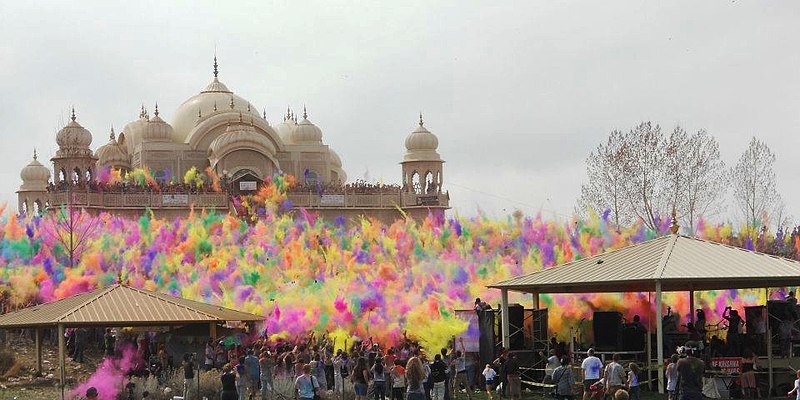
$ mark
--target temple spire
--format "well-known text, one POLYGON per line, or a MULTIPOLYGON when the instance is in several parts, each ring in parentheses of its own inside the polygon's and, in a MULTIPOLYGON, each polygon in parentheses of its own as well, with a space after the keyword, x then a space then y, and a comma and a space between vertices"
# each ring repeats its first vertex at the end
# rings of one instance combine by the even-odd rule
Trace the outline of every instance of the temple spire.
POLYGON ((265 121, 266 119, 266 107, 265 109, 264 107, 262 116, 265 121))
POLYGON ((231 96, 230 99, 229 106, 231 110, 232 108, 232 111, 235 107, 233 96, 231 96))
POLYGON ((112 124, 110 131, 110 139, 112 142, 116 140, 115 136, 115 132, 112 124))
POLYGON ((217 79, 218 77, 218 66, 216 54, 214 56, 213 70, 214 78, 217 79))
POLYGON ((306 107, 304 104, 303 113, 303 118, 306 119, 307 119, 307 112, 306 107))
POLYGON ((421 128, 424 124, 423 116, 422 112, 420 112, 419 117, 419 125, 421 128))
POLYGON ((143 103, 142 102, 140 114, 139 116, 140 118, 144 118, 146 114, 145 107, 143 103))
POLYGON ((672 234, 676 235, 678 232, 680 227, 678 224, 677 215, 675 206, 673 206, 672 214, 671 219, 670 229, 672 233, 672 234))
POLYGON ((33 159, 36 160, 38 159, 38 157, 36 148, 34 148, 33 151, 33 159))
POLYGON ((155 108, 154 112, 155 116, 159 116, 159 113, 157 101, 155 104, 155 108))
POLYGON ((74 106, 72 106, 71 113, 71 119, 74 123, 76 120, 76 115, 74 106))

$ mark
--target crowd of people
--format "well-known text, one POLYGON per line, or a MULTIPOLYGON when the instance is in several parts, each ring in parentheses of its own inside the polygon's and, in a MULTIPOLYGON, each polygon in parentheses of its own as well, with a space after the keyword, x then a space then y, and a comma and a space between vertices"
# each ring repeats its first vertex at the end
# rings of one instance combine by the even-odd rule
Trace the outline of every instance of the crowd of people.
POLYGON ((208 193, 219 192, 211 185, 197 185, 193 183, 189 184, 181 182, 171 181, 147 183, 140 184, 136 182, 118 182, 110 183, 93 180, 87 182, 82 180, 76 182, 72 181, 63 180, 56 183, 49 183, 48 188, 48 192, 65 192, 69 191, 99 193, 111 193, 144 194, 154 193, 161 194, 189 194, 208 193))
POLYGON ((339 194, 343 193, 362 194, 396 194, 400 192, 402 188, 400 185, 393 184, 371 183, 361 179, 358 179, 353 182, 345 184, 338 182, 332 182, 326 183, 307 181, 302 183, 298 183, 293 187, 289 189, 289 192, 302 193, 324 193, 339 194))

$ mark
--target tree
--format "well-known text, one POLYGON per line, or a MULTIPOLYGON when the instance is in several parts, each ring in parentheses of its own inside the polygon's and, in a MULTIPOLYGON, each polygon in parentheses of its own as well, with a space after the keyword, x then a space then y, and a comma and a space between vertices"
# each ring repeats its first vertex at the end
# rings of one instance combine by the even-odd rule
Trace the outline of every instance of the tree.
POLYGON ((633 221, 633 217, 625 203, 625 164, 627 157, 626 152, 628 147, 623 133, 617 130, 613 130, 605 144, 601 143, 588 157, 586 161, 586 167, 588 178, 588 183, 581 186, 581 197, 579 201, 579 207, 583 210, 593 209, 598 210, 609 209, 614 224, 619 230, 622 225, 626 225, 633 221))
POLYGON ((690 234, 694 234, 694 228, 697 218, 701 216, 711 216, 719 213, 724 207, 723 203, 730 179, 727 168, 720 156, 719 145, 715 138, 702 129, 689 138, 686 148, 689 153, 684 165, 685 174, 683 184, 683 190, 680 198, 678 209, 683 209, 685 224, 690 230, 690 234))
POLYGON ((85 248, 88 240, 94 236, 99 226, 100 218, 91 215, 83 209, 77 211, 72 204, 72 198, 70 197, 69 205, 60 208, 51 213, 44 221, 44 231, 57 243, 62 247, 68 258, 69 267, 73 268, 76 262, 85 248))
POLYGON ((610 208, 614 222, 618 227, 640 218, 649 229, 658 230, 661 224, 661 217, 675 209, 680 219, 686 219, 691 230, 697 217, 708 212, 715 212, 721 205, 726 186, 726 172, 724 164, 720 158, 718 145, 714 137, 702 130, 690 136, 681 126, 676 126, 667 137, 659 125, 644 121, 626 133, 612 131, 606 143, 598 146, 586 160, 589 183, 583 185, 579 206, 599 210, 610 208))
MULTIPOLYGON (((755 228, 759 223, 768 228, 770 215, 774 217, 781 211, 782 203, 780 195, 777 191, 776 177, 774 169, 774 165, 776 158, 769 147, 764 143, 753 137, 748 147, 741 155, 738 162, 732 172, 732 183, 734 187, 734 197, 736 204, 748 227, 755 228)), ((781 221, 774 221, 777 225, 781 221)))

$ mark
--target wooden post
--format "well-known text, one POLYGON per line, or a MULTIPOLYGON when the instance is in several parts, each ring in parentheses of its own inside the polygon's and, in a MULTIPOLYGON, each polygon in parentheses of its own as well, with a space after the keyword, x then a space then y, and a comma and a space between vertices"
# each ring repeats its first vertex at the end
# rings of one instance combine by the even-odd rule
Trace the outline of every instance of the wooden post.
POLYGON ((540 307, 540 302, 539 293, 537 292, 533 292, 531 293, 532 297, 532 302, 533 308, 534 310, 538 310, 540 307))
POLYGON ((59 355, 58 357, 60 373, 59 374, 59 383, 61 396, 61 400, 65 400, 65 381, 66 377, 65 368, 65 326, 62 324, 58 324, 58 335, 59 355))
POLYGON ((695 300, 694 291, 692 285, 689 285, 689 314, 690 318, 689 319, 692 324, 694 324, 695 320, 695 315, 694 310, 695 306, 695 300))
POLYGON ((647 372, 648 387, 652 392, 653 388, 653 383, 651 379, 652 357, 652 326, 653 312, 651 292, 648 292, 648 300, 647 304, 648 308, 648 322, 646 336, 646 352, 647 362, 646 364, 647 372))
POLYGON ((209 333, 210 339, 215 340, 216 340, 217 336, 217 327, 216 322, 211 322, 209 328, 209 333))
POLYGON ((501 289, 501 316, 502 338, 502 344, 507 351, 510 347, 510 327, 509 314, 508 293, 508 289, 501 289))
POLYGON ((656 295, 655 293, 656 301, 656 319, 657 341, 657 359, 658 383, 659 393, 663 394, 665 393, 664 376, 664 367, 663 363, 664 357, 663 344, 664 346, 663 335, 662 306, 662 287, 660 281, 656 281, 656 295))
POLYGON ((42 332, 40 327, 35 328, 35 329, 35 342, 36 364, 36 369, 37 375, 42 375, 42 332))

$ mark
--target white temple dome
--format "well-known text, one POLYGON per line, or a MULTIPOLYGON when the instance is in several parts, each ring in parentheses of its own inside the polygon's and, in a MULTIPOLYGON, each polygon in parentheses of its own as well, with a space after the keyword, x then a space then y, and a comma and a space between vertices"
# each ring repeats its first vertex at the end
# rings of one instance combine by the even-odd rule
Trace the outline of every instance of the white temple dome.
POLYGON ((343 165, 341 158, 335 150, 331 148, 329 148, 329 155, 332 162, 335 166, 341 168, 343 165))
POLYGON ((250 124, 244 123, 240 121, 239 123, 232 124, 227 127, 225 132, 214 140, 209 147, 208 154, 216 157, 220 157, 229 152, 238 149, 247 148, 256 150, 271 157, 275 155, 277 150, 272 142, 265 136, 259 132, 250 124))
POLYGON ((171 140, 178 143, 189 143, 189 135, 193 128, 203 119, 216 113, 229 112, 241 113, 261 118, 257 110, 246 100, 233 93, 230 89, 218 79, 218 66, 215 56, 214 61, 214 79, 204 90, 188 99, 178 107, 173 116, 171 125, 173 129, 171 140))
POLYGON ((284 143, 289 144, 294 144, 292 141, 292 133, 297 125, 292 118, 291 112, 288 109, 285 117, 284 115, 283 121, 275 126, 275 130, 284 143))
POLYGON ((20 171, 20 176, 23 182, 20 188, 22 190, 46 190, 51 174, 50 170, 39 162, 34 151, 34 159, 20 171))
POLYGON ((405 141, 405 145, 407 150, 404 161, 421 161, 425 160, 434 161, 441 161, 441 158, 436 151, 438 147, 438 138, 424 127, 424 123, 422 119, 422 115, 420 115, 419 125, 412 133, 408 135, 405 141))
POLYGON ((89 131, 76 122, 76 116, 73 108, 70 122, 57 133, 56 140, 59 147, 58 156, 73 155, 86 155, 91 156, 91 151, 89 147, 92 142, 92 136, 89 131))
POLYGON ((95 155, 98 159, 98 166, 123 167, 129 169, 131 168, 130 161, 126 148, 115 139, 113 128, 112 128, 109 142, 95 150, 95 155))
POLYGON ((150 142, 169 142, 174 134, 173 127, 160 118, 157 105, 156 105, 154 118, 153 116, 146 125, 142 134, 142 140, 150 142))
POLYGON ((290 135, 291 142, 295 144, 322 144, 322 133, 320 129, 310 121, 307 119, 307 113, 304 108, 303 119, 297 123, 296 127, 292 131, 290 135))

